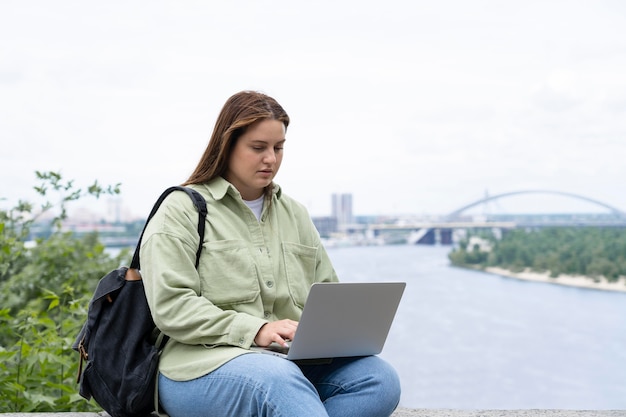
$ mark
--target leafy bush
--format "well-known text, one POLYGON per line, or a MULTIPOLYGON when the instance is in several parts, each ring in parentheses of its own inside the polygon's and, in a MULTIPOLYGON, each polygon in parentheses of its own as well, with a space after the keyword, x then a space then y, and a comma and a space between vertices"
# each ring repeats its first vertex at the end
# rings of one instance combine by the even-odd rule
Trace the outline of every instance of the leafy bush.
POLYGON ((64 182, 60 174, 52 172, 37 172, 36 176, 42 183, 34 189, 43 197, 49 200, 51 191, 60 196, 56 205, 46 201, 35 213, 34 204, 21 201, 11 210, 0 210, 0 322, 0 410, 7 412, 93 411, 101 409, 94 403, 86 401, 78 395, 76 380, 79 358, 71 346, 85 319, 91 294, 101 277, 121 264, 128 255, 127 249, 114 258, 106 253, 96 234, 87 235, 81 238, 61 231, 61 224, 67 217, 67 204, 85 197, 119 193, 119 186, 103 188, 96 182, 84 191, 75 187, 72 181, 64 182), (50 237, 37 239, 33 248, 25 243, 33 226, 43 213, 50 213, 56 209, 59 213, 50 221, 50 237))

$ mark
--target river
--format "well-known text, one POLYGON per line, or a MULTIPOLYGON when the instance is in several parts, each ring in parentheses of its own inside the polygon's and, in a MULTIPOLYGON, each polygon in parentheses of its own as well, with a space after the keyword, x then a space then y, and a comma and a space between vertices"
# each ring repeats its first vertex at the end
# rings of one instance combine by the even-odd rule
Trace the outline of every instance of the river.
POLYGON ((407 286, 393 325, 381 356, 394 365, 400 374, 403 390, 401 406, 415 408, 490 409, 626 409, 626 293, 582 289, 545 283, 523 281, 450 266, 446 256, 451 247, 415 245, 328 248, 328 252, 342 281, 407 281, 407 286))

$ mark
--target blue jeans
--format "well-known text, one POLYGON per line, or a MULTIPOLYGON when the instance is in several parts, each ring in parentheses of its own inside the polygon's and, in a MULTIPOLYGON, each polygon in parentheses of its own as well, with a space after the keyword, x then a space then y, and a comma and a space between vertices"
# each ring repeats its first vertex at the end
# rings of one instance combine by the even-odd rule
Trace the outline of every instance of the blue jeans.
POLYGON ((159 402, 170 417, 242 417, 246 416, 263 417, 326 417, 381 417, 390 416, 397 406, 400 398, 400 383, 396 372, 390 365, 377 356, 346 358, 336 358, 329 364, 301 365, 275 356, 251 353, 242 355, 230 361, 211 373, 190 381, 173 381, 159 373, 159 402))

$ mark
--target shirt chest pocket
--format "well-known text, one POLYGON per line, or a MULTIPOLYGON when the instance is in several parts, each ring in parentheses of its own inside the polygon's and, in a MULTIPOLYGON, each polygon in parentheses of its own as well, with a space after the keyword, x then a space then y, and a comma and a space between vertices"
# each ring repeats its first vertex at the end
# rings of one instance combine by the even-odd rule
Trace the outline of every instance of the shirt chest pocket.
POLYGON ((317 248, 294 243, 283 242, 282 246, 284 261, 284 265, 290 294, 293 301, 296 306, 303 308, 311 286, 316 280, 316 266, 317 248))
POLYGON ((206 242, 203 251, 203 259, 199 266, 199 271, 202 295, 218 307, 226 307, 253 302, 260 295, 260 290, 255 266, 248 249, 244 242, 230 240, 228 241, 206 242))

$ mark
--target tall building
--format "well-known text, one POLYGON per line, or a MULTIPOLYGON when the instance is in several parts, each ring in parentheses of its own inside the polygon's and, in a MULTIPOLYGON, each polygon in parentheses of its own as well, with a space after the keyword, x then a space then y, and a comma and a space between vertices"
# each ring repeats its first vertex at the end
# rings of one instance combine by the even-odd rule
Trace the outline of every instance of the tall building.
POLYGON ((332 194, 332 217, 337 218, 337 227, 339 231, 344 231, 347 225, 353 224, 352 199, 352 194, 346 193, 348 194, 332 194))
POLYGON ((122 208, 122 202, 121 198, 117 198, 113 197, 114 198, 109 198, 106 202, 106 211, 105 218, 107 222, 117 223, 121 222, 122 218, 121 214, 122 208))

